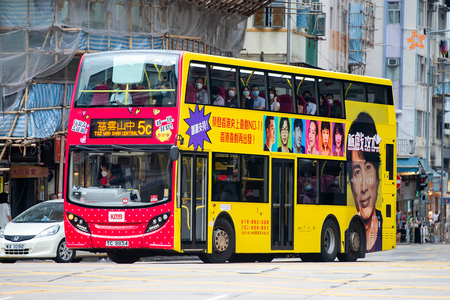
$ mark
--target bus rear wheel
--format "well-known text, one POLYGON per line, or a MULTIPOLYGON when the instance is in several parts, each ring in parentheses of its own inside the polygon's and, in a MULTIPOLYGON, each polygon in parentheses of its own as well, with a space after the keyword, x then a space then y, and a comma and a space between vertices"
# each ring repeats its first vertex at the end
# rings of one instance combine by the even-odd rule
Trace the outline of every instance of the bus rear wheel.
POLYGON ((123 250, 115 250, 117 251, 112 251, 107 253, 108 256, 110 260, 116 263, 121 264, 131 264, 137 262, 141 258, 139 254, 131 251, 123 250))
POLYGON ((360 256, 362 250, 363 252, 363 238, 361 228, 354 222, 352 222, 349 227, 347 232, 346 241, 346 253, 339 253, 337 256, 339 261, 346 262, 355 262, 360 256))
POLYGON ((216 221, 213 232, 212 250, 211 254, 204 253, 199 255, 199 257, 203 262, 208 263, 222 263, 228 261, 232 256, 234 252, 235 246, 235 238, 234 231, 232 227, 229 222, 222 218, 221 218, 216 221))
POLYGON ((334 261, 337 255, 338 249, 337 233, 338 231, 335 222, 330 219, 327 219, 324 224, 322 229, 321 240, 321 247, 320 260, 326 262, 330 262, 334 261))

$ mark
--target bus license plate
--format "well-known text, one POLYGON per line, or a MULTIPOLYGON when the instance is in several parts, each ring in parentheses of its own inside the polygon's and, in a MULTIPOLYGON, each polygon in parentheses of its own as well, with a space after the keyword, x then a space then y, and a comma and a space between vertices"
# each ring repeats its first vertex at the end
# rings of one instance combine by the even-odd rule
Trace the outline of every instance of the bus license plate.
POLYGON ((5 249, 10 250, 21 250, 25 248, 25 244, 6 244, 5 247, 5 249))
POLYGON ((109 247, 128 247, 129 245, 129 241, 106 241, 106 246, 109 247))

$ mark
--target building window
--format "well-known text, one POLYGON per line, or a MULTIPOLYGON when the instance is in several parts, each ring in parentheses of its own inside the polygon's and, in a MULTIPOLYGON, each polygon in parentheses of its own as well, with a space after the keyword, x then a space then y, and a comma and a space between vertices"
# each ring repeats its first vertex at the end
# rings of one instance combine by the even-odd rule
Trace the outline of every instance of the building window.
POLYGON ((437 113, 436 118, 436 128, 435 133, 436 131, 436 138, 437 140, 441 140, 442 134, 442 113, 437 113))
POLYGON ((417 111, 416 118, 416 135, 417 137, 421 137, 422 136, 423 120, 423 112, 421 111, 417 111))
POLYGON ((417 82, 420 83, 426 83, 426 59, 424 56, 418 55, 417 56, 417 68, 416 66, 417 74, 417 82))
POLYGON ((347 12, 345 9, 342 13, 342 34, 346 35, 347 33, 348 28, 347 21, 347 12))
POLYGON ((444 30, 446 27, 446 13, 440 11, 439 14, 438 26, 438 30, 444 30))
POLYGON ((263 9, 258 10, 255 15, 254 20, 254 27, 267 27, 280 28, 285 26, 284 15, 284 6, 282 3, 278 3, 274 2, 270 6, 263 9))
POLYGON ((401 9, 400 2, 388 2, 388 24, 399 24, 400 22, 400 15, 401 9))
POLYGON ((424 26, 425 10, 425 2, 423 1, 419 1, 419 9, 418 14, 419 16, 418 21, 418 25, 419 27, 423 27, 424 26))

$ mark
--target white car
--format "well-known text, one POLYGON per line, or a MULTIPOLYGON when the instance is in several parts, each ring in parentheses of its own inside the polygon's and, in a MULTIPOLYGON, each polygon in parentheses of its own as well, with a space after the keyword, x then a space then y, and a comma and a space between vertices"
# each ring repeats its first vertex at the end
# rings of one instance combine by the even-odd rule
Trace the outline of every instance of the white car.
POLYGON ((53 259, 59 263, 78 262, 82 260, 83 256, 92 255, 96 254, 81 251, 78 253, 74 250, 69 250, 66 246, 63 219, 63 199, 57 199, 40 203, 30 208, 15 218, 2 229, 0 229, 0 262, 7 263, 13 263, 20 259, 33 259, 40 258, 53 259))

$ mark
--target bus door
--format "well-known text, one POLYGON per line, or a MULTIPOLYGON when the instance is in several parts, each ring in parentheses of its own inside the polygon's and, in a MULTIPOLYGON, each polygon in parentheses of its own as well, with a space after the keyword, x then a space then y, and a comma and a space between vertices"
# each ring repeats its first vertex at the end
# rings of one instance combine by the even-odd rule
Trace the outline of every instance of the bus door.
POLYGON ((284 249, 286 250, 293 249, 293 236, 294 224, 293 220, 294 186, 294 160, 274 159, 272 161, 272 226, 271 231, 272 249, 284 249))
POLYGON ((180 189, 182 214, 181 219, 181 239, 182 249, 206 249, 207 223, 207 182, 208 156, 205 154, 199 154, 183 153, 182 156, 181 191, 180 189))

